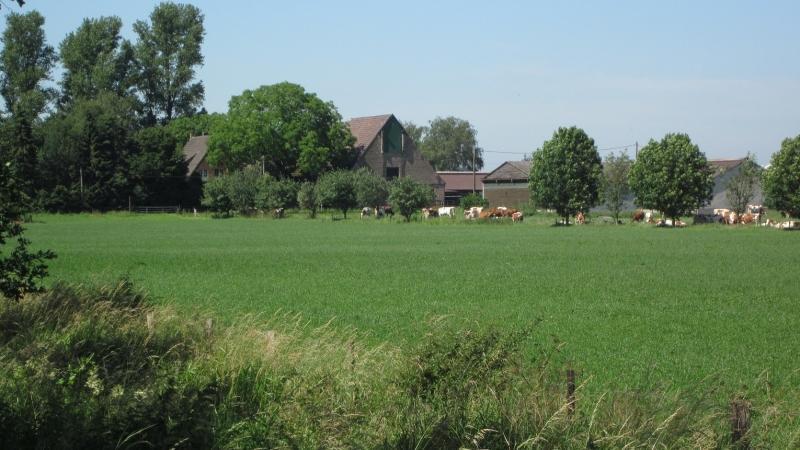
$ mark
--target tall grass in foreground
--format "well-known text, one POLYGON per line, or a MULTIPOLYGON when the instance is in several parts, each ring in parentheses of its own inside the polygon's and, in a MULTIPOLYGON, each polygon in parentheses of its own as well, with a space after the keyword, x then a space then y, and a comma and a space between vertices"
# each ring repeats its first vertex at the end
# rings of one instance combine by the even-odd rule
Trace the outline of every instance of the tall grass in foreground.
MULTIPOLYGON (((152 306, 145 295, 124 281, 116 285, 97 288, 59 284, 43 295, 29 297, 18 303, 0 302, 0 448, 357 448, 448 449, 471 448, 724 448, 730 446, 728 408, 709 387, 690 392, 652 390, 608 393, 594 397, 584 396, 582 386, 576 388, 577 409, 571 413, 556 349, 542 348, 532 360, 524 351, 536 337, 535 331, 482 329, 476 326, 457 327, 450 321, 436 321, 419 347, 408 349, 363 345, 357 333, 328 325, 312 329, 296 316, 249 317, 232 326, 216 327, 206 316, 186 317, 166 308, 152 306)), ((755 447, 796 447, 800 441, 800 412, 797 389, 779 394, 761 395, 765 402, 753 405, 753 425, 745 440, 755 447)))

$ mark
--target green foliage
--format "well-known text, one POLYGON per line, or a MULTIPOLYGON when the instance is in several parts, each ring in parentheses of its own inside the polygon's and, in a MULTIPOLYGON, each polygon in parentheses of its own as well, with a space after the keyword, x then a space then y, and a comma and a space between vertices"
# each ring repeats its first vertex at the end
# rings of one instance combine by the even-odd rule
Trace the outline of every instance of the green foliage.
POLYGON ((409 177, 402 177, 393 181, 390 188, 389 202, 392 207, 405 218, 406 222, 410 221, 412 215, 421 208, 431 205, 434 201, 436 195, 430 186, 422 184, 409 177))
POLYGON ((111 92, 119 96, 129 96, 134 82, 134 50, 132 44, 120 36, 122 22, 120 17, 86 18, 77 30, 69 33, 62 42, 59 49, 60 60, 64 67, 62 82, 61 104, 67 105, 78 99, 92 99, 102 92, 111 92))
POLYGON ((127 175, 132 186, 131 191, 137 204, 146 205, 181 205, 188 206, 197 204, 197 193, 191 191, 191 185, 186 181, 187 164, 172 135, 163 125, 139 130, 133 137, 135 148, 127 163, 129 170, 127 175))
POLYGON ((308 210, 309 218, 315 218, 319 206, 319 202, 317 196, 315 183, 311 182, 303 182, 300 186, 297 193, 297 201, 299 208, 308 210))
POLYGON ((756 163, 753 155, 749 154, 739 167, 739 172, 730 179, 726 186, 726 195, 732 210, 740 216, 747 211, 747 205, 750 204, 760 183, 761 175, 761 171, 756 163))
POLYGON ((31 252, 28 248, 30 241, 23 237, 23 228, 20 223, 24 210, 22 203, 23 196, 17 179, 11 169, 11 162, 0 159, 0 295, 9 299, 18 300, 30 292, 37 292, 42 290, 37 281, 47 276, 47 267, 44 260, 55 258, 55 254, 50 251, 43 251, 31 252), (13 247, 11 241, 16 241, 13 247))
POLYGON ((428 126, 423 126, 417 125, 412 122, 403 122, 402 125, 406 132, 411 138, 418 148, 422 145, 427 134, 430 130, 428 126))
POLYGON ((629 181, 632 190, 635 194, 637 204, 642 207, 654 209, 662 212, 669 218, 675 220, 704 204, 711 199, 714 182, 713 177, 705 156, 686 134, 668 134, 660 141, 652 140, 640 150, 637 158, 630 170, 629 181))
POLYGON ((306 92, 301 86, 286 82, 244 91, 241 95, 230 98, 228 115, 215 127, 209 143, 209 161, 213 164, 222 164, 231 169, 254 163, 263 163, 268 173, 277 178, 315 179, 324 171, 352 166, 354 155, 352 148, 354 140, 333 104, 324 102, 314 94, 306 92))
POLYGON ((603 171, 602 192, 603 200, 614 218, 616 223, 619 223, 619 215, 622 209, 625 198, 630 194, 630 188, 628 180, 629 173, 633 162, 625 152, 618 155, 612 154, 608 155, 603 163, 603 171))
POLYGON ((375 208, 386 204, 389 196, 389 182, 384 178, 376 174, 366 167, 358 170, 354 173, 356 194, 356 202, 357 206, 363 207, 367 206, 375 208))
POLYGON ((257 197, 256 204, 258 208, 265 211, 269 211, 281 208, 292 208, 297 206, 299 184, 292 180, 287 179, 281 180, 268 179, 266 183, 262 184, 262 188, 257 197))
POLYGON ((431 121, 428 127, 412 127, 413 134, 423 136, 422 140, 416 142, 421 153, 429 160, 436 170, 443 170, 464 171, 473 170, 473 148, 475 153, 475 170, 480 170, 483 166, 483 149, 477 146, 477 131, 468 121, 450 116, 444 118, 438 117, 431 121))
POLYGON ((342 212, 345 219, 348 210, 357 206, 356 187, 355 175, 352 171, 344 170, 338 170, 325 173, 318 179, 316 186, 316 191, 318 200, 323 207, 336 209, 342 212))
MULTIPOLYGON (((64 192, 73 193, 80 190, 81 170, 83 175, 83 200, 76 204, 71 204, 68 210, 80 210, 84 204, 99 210, 127 208, 132 183, 129 172, 129 160, 136 152, 132 132, 134 128, 135 118, 130 100, 123 99, 111 93, 102 93, 97 98, 77 101, 69 111, 50 120, 45 129, 44 145, 39 157, 39 163, 41 182, 40 201, 45 209, 55 210, 57 206, 69 202, 65 199, 48 200, 48 196, 56 186, 64 186, 64 192)), ((70 194, 70 198, 74 199, 74 194, 70 194)))
POLYGON ((769 167, 764 174, 763 189, 769 205, 774 208, 785 213, 791 217, 800 218, 800 136, 784 139, 778 152, 773 155, 769 167))
POLYGON ((205 36, 204 17, 198 8, 192 5, 163 2, 157 6, 150 15, 150 22, 138 21, 132 26, 139 39, 135 46, 135 56, 140 69, 137 79, 137 87, 142 98, 146 124, 153 124, 157 122, 166 123, 176 117, 194 114, 202 103, 204 96, 204 88, 202 82, 194 82, 196 68, 204 63, 201 48, 205 36))
POLYGON ((36 151, 40 143, 34 132, 40 116, 48 103, 54 96, 53 90, 44 86, 56 61, 55 50, 46 43, 44 31, 44 19, 36 10, 25 14, 9 13, 6 18, 6 27, 0 38, 3 47, 0 53, 0 93, 5 101, 6 111, 11 117, 3 123, 0 147, 0 159, 12 162, 12 175, 16 177, 25 203, 30 204, 34 191, 34 182, 37 178, 36 167, 36 151))
POLYGON ((178 117, 169 122, 167 128, 172 134, 179 146, 182 148, 191 136, 195 136, 210 135, 218 124, 224 119, 225 115, 218 113, 202 113, 189 116, 178 117))
POLYGON ((257 208, 257 200, 260 192, 262 192, 268 180, 261 172, 260 168, 253 166, 248 166, 242 170, 220 177, 227 181, 227 185, 228 195, 231 200, 233 209, 242 215, 249 215, 255 212, 257 208))
POLYGON ((594 142, 582 129, 573 126, 569 128, 560 128, 554 133, 552 138, 544 143, 542 147, 533 153, 530 174, 530 188, 532 197, 537 206, 555 210, 567 225, 571 216, 580 211, 586 212, 597 203, 602 176, 601 160, 594 142))
POLYGON ((217 216, 228 217, 234 208, 232 200, 229 192, 227 176, 216 177, 211 179, 204 183, 203 190, 203 197, 200 205, 212 211, 217 216))
POLYGON ((470 193, 461 198, 459 204, 462 209, 467 209, 473 207, 487 207, 489 204, 488 200, 481 195, 477 193, 470 193))

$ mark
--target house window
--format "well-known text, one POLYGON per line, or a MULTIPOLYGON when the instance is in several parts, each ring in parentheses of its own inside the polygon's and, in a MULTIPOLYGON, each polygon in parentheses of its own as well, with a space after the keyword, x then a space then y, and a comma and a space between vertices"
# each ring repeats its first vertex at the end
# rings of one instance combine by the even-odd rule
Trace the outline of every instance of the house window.
POLYGON ((202 169, 201 172, 201 179, 204 181, 206 181, 208 178, 209 173, 207 169, 202 169))
POLYGON ((213 172, 214 173, 214 177, 218 177, 222 175, 222 170, 217 168, 215 168, 213 172))
POLYGON ((391 180, 399 177, 399 168, 397 167, 386 167, 385 171, 386 171, 385 175, 386 179, 391 180))

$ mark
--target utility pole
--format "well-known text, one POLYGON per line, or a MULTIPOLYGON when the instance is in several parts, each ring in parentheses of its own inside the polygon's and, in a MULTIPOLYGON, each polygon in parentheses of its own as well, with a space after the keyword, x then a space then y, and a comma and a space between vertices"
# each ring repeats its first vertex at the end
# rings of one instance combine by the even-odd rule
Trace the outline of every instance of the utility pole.
POLYGON ((81 201, 82 205, 84 201, 84 195, 83 180, 83 176, 82 167, 79 167, 79 173, 80 187, 81 201))
POLYGON ((635 143, 635 159, 638 158, 639 145, 637 140, 635 143))
MULTIPOLYGON (((472 162, 473 182, 473 194, 477 193, 476 192, 476 176, 475 163, 476 155, 475 151, 475 147, 473 144, 472 149, 472 162)), ((463 143, 462 145, 462 153, 463 151, 463 143)))

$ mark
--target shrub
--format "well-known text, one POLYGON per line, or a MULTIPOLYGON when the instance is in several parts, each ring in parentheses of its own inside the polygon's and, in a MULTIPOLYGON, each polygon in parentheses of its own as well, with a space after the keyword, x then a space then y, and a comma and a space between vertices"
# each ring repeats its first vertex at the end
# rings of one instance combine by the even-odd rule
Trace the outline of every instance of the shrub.
POLYGON ((395 180, 391 186, 389 199, 390 205, 405 218, 406 222, 410 221, 411 216, 418 210, 433 203, 435 197, 433 189, 429 186, 419 183, 408 177, 404 177, 395 180))
POLYGON ((389 182, 384 178, 377 175, 368 168, 362 168, 355 172, 356 205, 360 207, 372 207, 376 208, 386 204, 389 196, 389 182))
POLYGON ((260 190, 257 195, 256 205, 260 210, 269 211, 279 208, 291 208, 297 206, 297 198, 299 186, 295 181, 287 179, 281 180, 270 180, 260 185, 260 190))
POLYGON ((319 206, 316 191, 316 185, 312 182, 304 182, 299 187, 297 195, 297 202, 300 208, 305 209, 309 211, 309 217, 312 218, 316 217, 317 210, 319 206))
POLYGON ((473 207, 485 207, 489 206, 489 201, 481 195, 477 193, 471 193, 461 198, 459 204, 462 209, 467 209, 473 207))
POLYGON ((317 187, 316 191, 319 202, 322 206, 339 210, 343 213, 345 219, 348 210, 356 207, 357 203, 355 178, 353 172, 344 170, 329 172, 322 175, 317 182, 317 187))
POLYGON ((213 212, 215 216, 229 216, 233 208, 233 204, 229 194, 228 185, 226 176, 220 176, 212 179, 206 182, 203 187, 203 196, 201 205, 207 208, 213 212))

